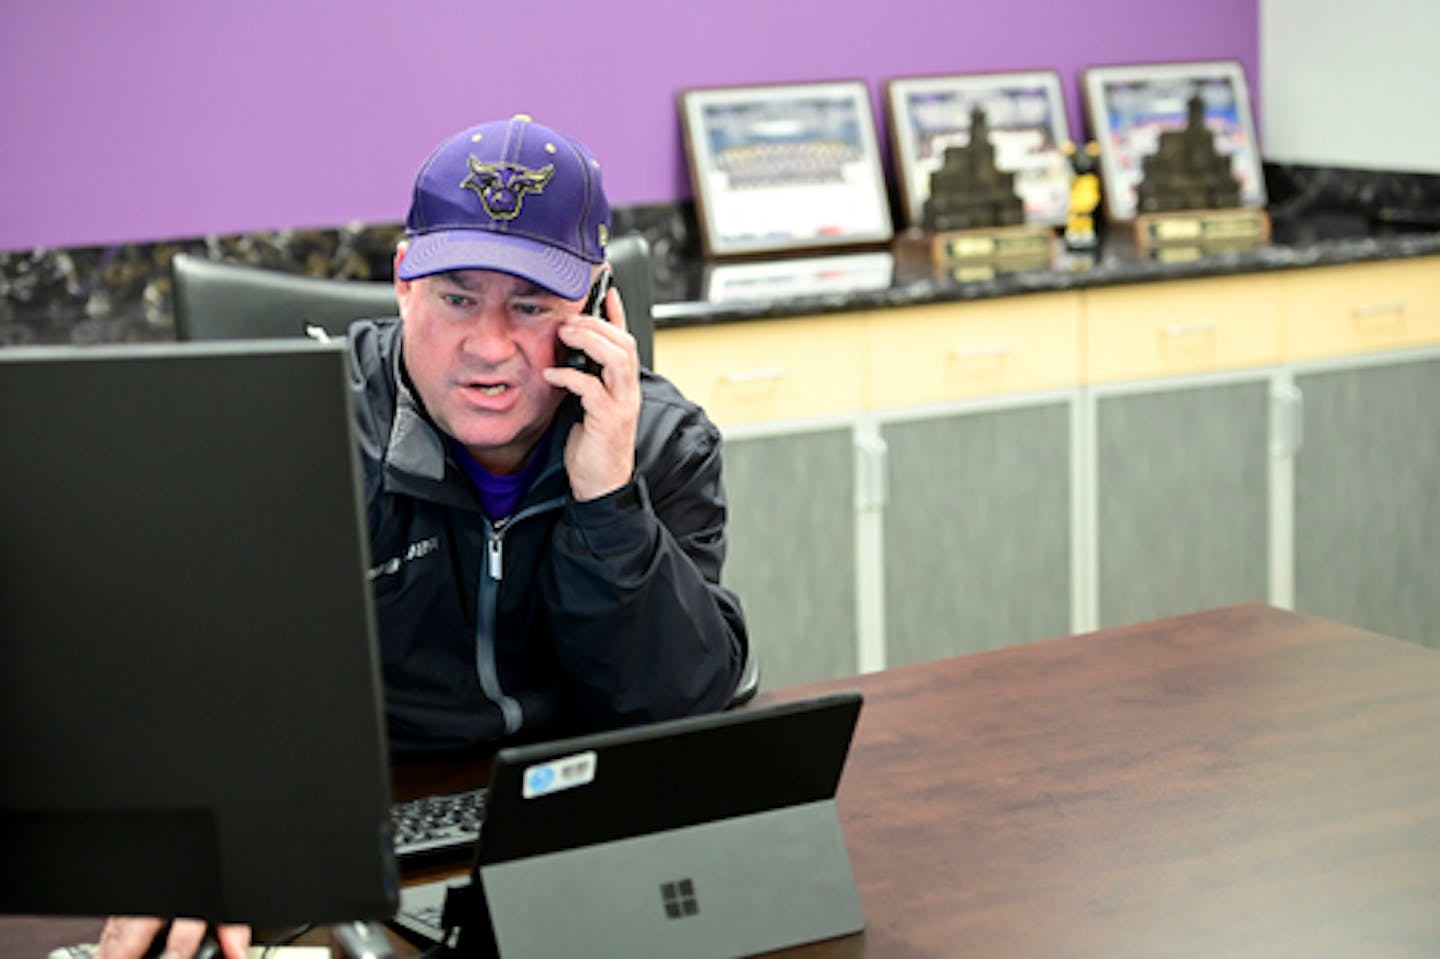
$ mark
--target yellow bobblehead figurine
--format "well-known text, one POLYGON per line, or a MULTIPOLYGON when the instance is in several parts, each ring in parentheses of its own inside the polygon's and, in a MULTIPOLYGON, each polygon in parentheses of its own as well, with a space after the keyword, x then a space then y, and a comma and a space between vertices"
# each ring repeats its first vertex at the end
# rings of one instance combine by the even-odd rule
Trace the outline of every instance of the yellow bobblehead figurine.
POLYGON ((1065 245, 1072 250, 1090 250, 1098 245, 1095 217, 1101 200, 1100 183, 1095 163, 1100 149, 1095 141, 1089 141, 1081 152, 1074 143, 1067 141, 1062 146, 1062 150, 1069 158, 1073 172, 1069 201, 1069 213, 1064 232, 1065 245))

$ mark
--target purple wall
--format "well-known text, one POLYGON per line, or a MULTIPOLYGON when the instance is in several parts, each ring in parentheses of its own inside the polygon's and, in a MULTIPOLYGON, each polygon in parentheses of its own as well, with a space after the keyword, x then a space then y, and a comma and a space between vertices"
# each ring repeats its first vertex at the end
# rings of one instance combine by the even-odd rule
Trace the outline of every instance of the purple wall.
POLYGON ((997 0, 894 0, 881 4, 842 0, 629 0, 505 4, 441 0, 399 5, 390 0, 307 0, 213 3, 190 0, 19 0, 6 4, 0 62, 0 249, 88 245, 289 227, 322 227, 403 219, 412 172, 435 142, 467 124, 525 111, 586 141, 604 164, 613 203, 669 202, 690 195, 674 97, 684 87, 860 77, 871 84, 879 123, 881 84, 892 76, 1054 68, 1064 81, 1073 132, 1082 127, 1075 71, 1098 64, 1222 58, 1241 60, 1257 93, 1258 0, 1214 0, 1204 3, 1104 0, 1067 4, 997 0))

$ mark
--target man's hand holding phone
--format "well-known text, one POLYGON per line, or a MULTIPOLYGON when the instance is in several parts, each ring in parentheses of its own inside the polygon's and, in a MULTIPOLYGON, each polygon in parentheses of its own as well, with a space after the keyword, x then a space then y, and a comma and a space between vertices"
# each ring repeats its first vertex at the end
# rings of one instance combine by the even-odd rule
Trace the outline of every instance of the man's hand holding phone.
MULTIPOLYGON (((606 299, 611 286, 611 271, 607 268, 601 270, 595 281, 581 310, 582 314, 599 317, 603 319, 607 318, 606 299)), ((588 373, 593 376, 600 376, 600 365, 583 350, 567 347, 562 341, 557 348, 561 365, 588 373)))
POLYGON ((629 483, 634 470, 634 447, 640 407, 639 362, 635 340, 626 330, 624 309, 617 290, 610 285, 610 269, 602 268, 583 309, 558 328, 557 365, 544 371, 547 382, 578 395, 584 414, 566 440, 565 461, 575 499, 582 502, 606 495, 629 483), (572 360, 576 352, 586 358, 577 365, 572 360))

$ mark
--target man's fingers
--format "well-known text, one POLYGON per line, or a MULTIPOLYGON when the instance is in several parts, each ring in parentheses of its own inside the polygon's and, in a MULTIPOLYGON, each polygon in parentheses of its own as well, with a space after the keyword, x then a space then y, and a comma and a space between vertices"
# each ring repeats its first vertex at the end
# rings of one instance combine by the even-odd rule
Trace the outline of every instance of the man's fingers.
POLYGON ((220 946, 224 959, 246 959, 247 952, 250 946, 252 937, 251 928, 245 925, 220 925, 216 931, 216 938, 220 946))
POLYGON ((626 315, 618 288, 612 285, 606 295, 605 311, 608 322, 622 330, 628 330, 626 315))
POLYGON ((95 959, 139 959, 147 950, 164 925, 164 920, 150 917, 111 917, 104 923, 95 959))
MULTIPOLYGON (((153 917, 127 917, 109 917, 102 930, 95 959, 141 959, 165 927, 166 920, 153 917)), ((165 934, 163 956, 167 959, 191 959, 199 955, 208 928, 206 922, 194 919, 175 919, 165 934)), ((243 925, 221 925, 217 930, 210 952, 218 945, 220 953, 227 959, 245 959, 251 942, 251 929, 243 925)))
POLYGON ((162 959, 193 959, 204 938, 207 926, 204 921, 193 919, 176 919, 172 923, 166 942, 165 954, 162 959))

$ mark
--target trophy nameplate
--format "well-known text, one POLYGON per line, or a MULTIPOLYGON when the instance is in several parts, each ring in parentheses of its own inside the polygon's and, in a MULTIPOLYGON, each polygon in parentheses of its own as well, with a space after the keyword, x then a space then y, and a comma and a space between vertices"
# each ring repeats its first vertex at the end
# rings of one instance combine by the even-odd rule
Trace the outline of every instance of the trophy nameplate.
POLYGON ((954 262, 942 265, 937 264, 934 273, 936 277, 960 283, 989 281, 1004 276, 1049 269, 1054 261, 1049 254, 1042 257, 1022 257, 954 262))
POLYGON ((965 261, 1051 258, 1055 250, 1056 232, 1052 227, 1036 225, 980 228, 932 233, 909 232, 902 237, 900 242, 911 249, 922 248, 928 259, 937 264, 955 263, 965 261))
POLYGON ((1233 208, 1173 211, 1138 215, 1135 221, 1137 245, 1144 249, 1174 246, 1192 247, 1261 245, 1269 241, 1272 224, 1266 210, 1259 208, 1233 208))

